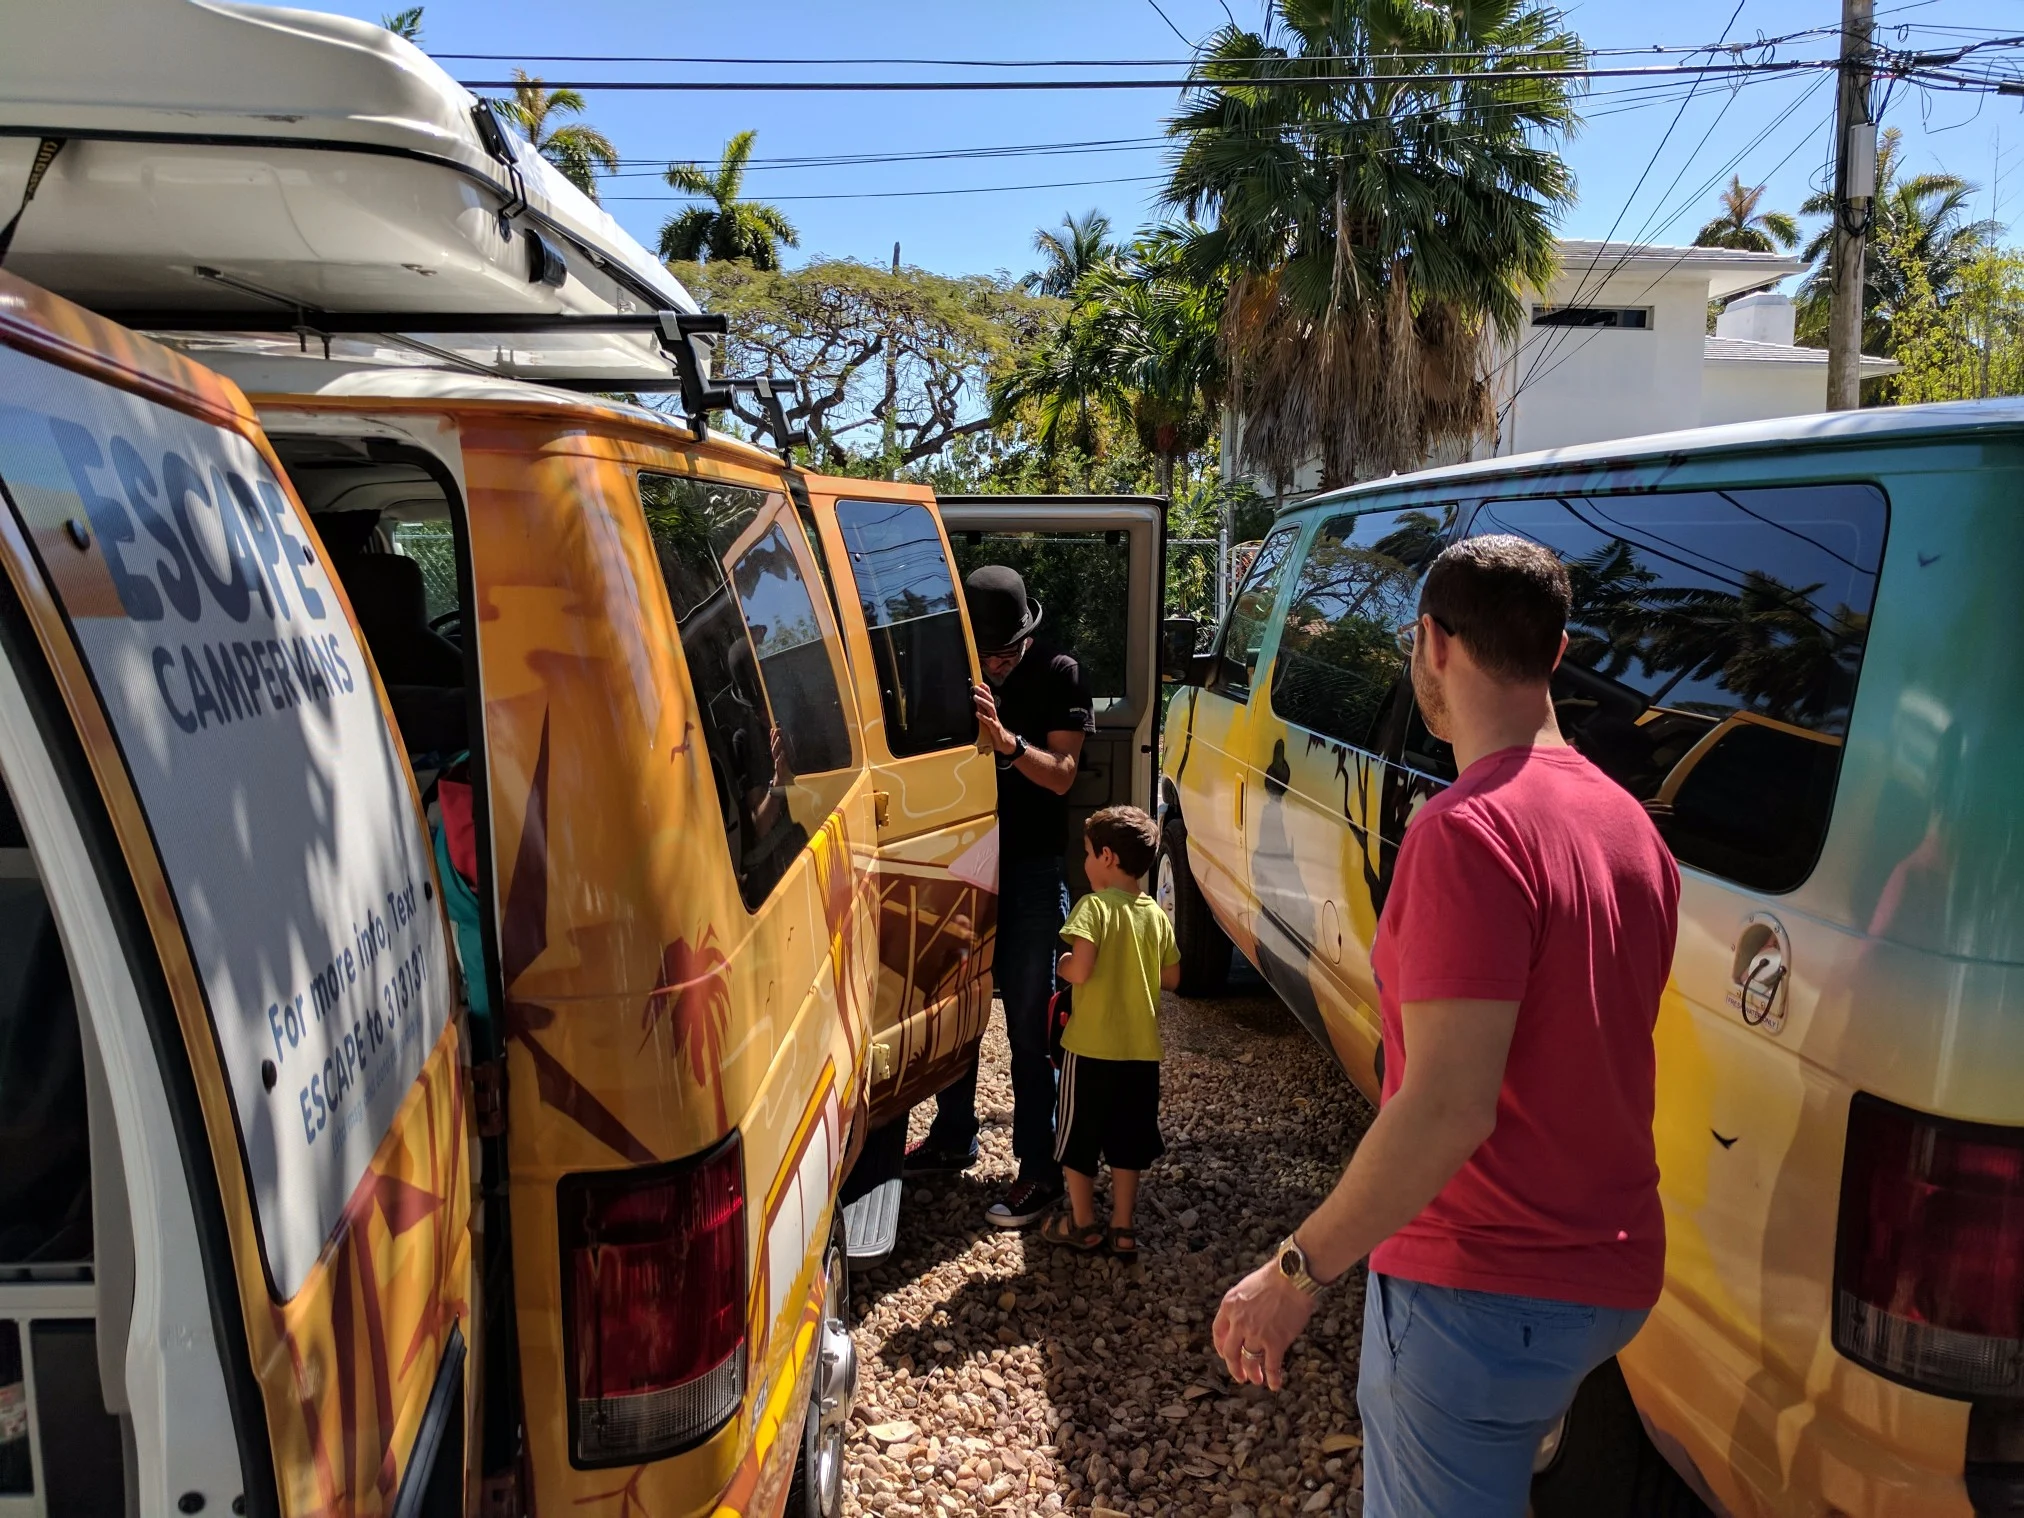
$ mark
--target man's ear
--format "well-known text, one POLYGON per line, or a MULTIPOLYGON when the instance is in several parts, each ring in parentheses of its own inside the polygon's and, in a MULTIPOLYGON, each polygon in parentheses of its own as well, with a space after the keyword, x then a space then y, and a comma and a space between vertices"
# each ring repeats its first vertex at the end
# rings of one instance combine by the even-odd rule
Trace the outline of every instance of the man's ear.
POLYGON ((1564 657, 1570 642, 1568 633, 1563 629, 1551 670, 1557 671, 1564 657))

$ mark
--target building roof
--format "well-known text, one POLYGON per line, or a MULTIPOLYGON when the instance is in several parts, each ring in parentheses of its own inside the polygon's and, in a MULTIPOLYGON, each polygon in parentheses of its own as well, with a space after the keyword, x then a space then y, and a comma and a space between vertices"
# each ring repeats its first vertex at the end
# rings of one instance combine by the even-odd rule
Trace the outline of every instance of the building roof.
MULTIPOLYGON (((1826 349, 1762 342, 1710 335, 1705 338, 1704 358, 1710 362, 1726 362, 1815 365, 1825 366, 1829 358, 1826 349)), ((1899 372, 1902 366, 1894 360, 1863 354, 1861 361, 1861 372, 1865 378, 1874 378, 1899 372)))
POLYGON ((1774 284, 1807 268, 1804 260, 1788 255, 1703 247, 1569 239, 1559 242, 1563 277, 1632 274, 1655 278, 1674 272, 1708 275, 1709 298, 1719 298, 1774 284))

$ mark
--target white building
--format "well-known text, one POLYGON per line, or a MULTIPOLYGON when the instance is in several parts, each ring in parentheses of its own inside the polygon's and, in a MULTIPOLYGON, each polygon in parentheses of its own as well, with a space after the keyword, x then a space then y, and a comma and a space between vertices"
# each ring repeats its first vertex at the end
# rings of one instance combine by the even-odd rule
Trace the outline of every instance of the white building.
MULTIPOLYGON (((1567 240, 1561 244, 1561 272, 1548 289, 1527 298, 1525 324, 1512 342, 1499 342, 1489 356, 1489 375, 1498 414, 1497 435, 1478 444, 1471 456, 1507 455, 1723 423, 1821 412, 1826 409, 1826 351, 1795 346, 1793 303, 1773 287, 1806 267, 1794 256, 1715 249, 1567 240), (1728 300, 1713 335, 1706 330, 1709 303, 1728 300)), ((1302 469, 1287 496, 1303 495, 1319 485, 1318 465, 1302 469)), ((1896 372, 1892 361, 1865 358, 1864 378, 1896 372)), ((1240 419, 1225 436, 1241 450, 1240 419)))

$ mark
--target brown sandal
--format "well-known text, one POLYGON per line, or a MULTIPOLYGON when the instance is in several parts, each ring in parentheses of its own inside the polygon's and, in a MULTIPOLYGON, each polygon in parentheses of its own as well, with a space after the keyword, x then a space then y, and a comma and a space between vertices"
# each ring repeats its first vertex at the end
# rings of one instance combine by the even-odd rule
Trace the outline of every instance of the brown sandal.
POLYGON ((1127 1225, 1122 1227, 1110 1227, 1105 1232, 1110 1254, 1127 1264, 1136 1261, 1139 1252, 1136 1240, 1136 1231, 1134 1226, 1127 1225), (1121 1241, 1130 1239, 1128 1246, 1121 1241))
POLYGON ((1104 1245, 1106 1235, 1102 1225, 1095 1223, 1079 1227, 1068 1212, 1056 1212, 1048 1217, 1041 1227, 1040 1236, 1046 1242, 1084 1252, 1093 1252, 1104 1245))

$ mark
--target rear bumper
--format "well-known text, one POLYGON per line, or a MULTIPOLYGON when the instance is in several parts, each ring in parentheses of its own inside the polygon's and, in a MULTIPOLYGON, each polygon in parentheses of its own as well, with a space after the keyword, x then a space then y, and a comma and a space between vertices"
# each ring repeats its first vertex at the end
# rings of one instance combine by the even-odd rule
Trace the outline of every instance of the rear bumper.
POLYGON ((1683 1455, 1694 1468, 1680 1472, 1734 1518, 1817 1518, 1836 1513, 1856 1518, 1978 1518, 1962 1474, 1968 1407, 1893 1386, 1825 1349, 1821 1360, 1831 1397, 1781 1376, 1670 1288, 1638 1337, 1619 1358, 1635 1402, 1661 1448, 1677 1466, 1683 1455), (1864 1423, 1852 1422, 1849 1409, 1860 1409, 1864 1423))

